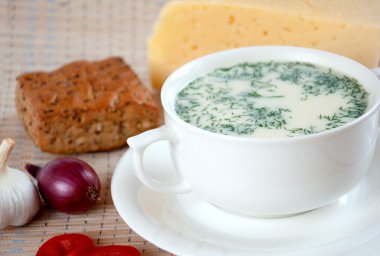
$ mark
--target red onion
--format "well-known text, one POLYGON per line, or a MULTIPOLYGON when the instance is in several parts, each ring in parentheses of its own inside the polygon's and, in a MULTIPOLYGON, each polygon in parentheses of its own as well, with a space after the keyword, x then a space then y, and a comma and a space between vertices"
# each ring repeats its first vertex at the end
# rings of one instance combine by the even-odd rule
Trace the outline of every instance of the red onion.
POLYGON ((62 157, 51 161, 41 168, 39 166, 28 164, 25 167, 29 173, 37 179, 37 185, 41 195, 47 204, 60 211, 69 213, 74 212, 82 212, 88 210, 96 201, 99 196, 100 188, 100 180, 93 168, 83 161, 75 158, 67 157, 62 157))

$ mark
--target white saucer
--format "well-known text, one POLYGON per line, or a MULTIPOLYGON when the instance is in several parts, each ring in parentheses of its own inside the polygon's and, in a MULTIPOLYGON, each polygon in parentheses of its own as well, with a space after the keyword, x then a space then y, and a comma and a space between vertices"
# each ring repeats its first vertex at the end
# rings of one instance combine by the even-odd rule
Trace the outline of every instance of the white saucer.
MULTIPOLYGON (((375 154, 375 158, 367 177, 350 193, 331 205, 309 212, 291 217, 266 219, 254 218, 235 215, 224 211, 212 205, 197 199, 193 193, 178 195, 165 195, 154 192, 142 185, 136 177, 130 163, 130 159, 128 151, 123 156, 117 166, 112 179, 112 197, 115 205, 122 219, 139 235, 157 246, 176 255, 209 256, 244 256, 248 255, 263 256, 322 256, 358 255, 363 256, 380 255, 380 145, 375 154)), ((168 144, 164 142, 158 142, 146 150, 145 165, 155 176, 162 177, 173 171, 168 149, 168 144)))

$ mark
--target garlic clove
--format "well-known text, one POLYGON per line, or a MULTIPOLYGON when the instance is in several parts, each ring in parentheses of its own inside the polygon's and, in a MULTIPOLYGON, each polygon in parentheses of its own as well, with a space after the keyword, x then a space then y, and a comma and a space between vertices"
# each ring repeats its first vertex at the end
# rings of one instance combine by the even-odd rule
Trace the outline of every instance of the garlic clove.
POLYGON ((22 171, 8 167, 7 165, 8 159, 15 143, 12 139, 4 139, 0 146, 0 228, 3 228, 7 226, 21 226, 26 224, 35 216, 39 209, 41 204, 40 196, 36 187, 29 176, 29 175, 22 171))

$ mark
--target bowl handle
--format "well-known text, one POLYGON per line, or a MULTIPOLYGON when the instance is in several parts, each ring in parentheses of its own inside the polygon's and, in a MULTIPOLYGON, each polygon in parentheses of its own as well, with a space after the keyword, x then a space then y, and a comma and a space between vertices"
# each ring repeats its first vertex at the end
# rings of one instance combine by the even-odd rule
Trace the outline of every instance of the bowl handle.
POLYGON ((159 181, 153 177, 145 170, 143 162, 143 158, 145 150, 151 145, 155 142, 165 140, 169 141, 171 145, 177 143, 178 139, 174 132, 163 126, 158 128, 147 131, 135 136, 128 138, 127 142, 130 148, 132 166, 138 179, 146 186, 151 189, 158 192, 165 193, 187 193, 191 191, 190 187, 181 179, 178 183, 166 183, 162 181, 159 181))

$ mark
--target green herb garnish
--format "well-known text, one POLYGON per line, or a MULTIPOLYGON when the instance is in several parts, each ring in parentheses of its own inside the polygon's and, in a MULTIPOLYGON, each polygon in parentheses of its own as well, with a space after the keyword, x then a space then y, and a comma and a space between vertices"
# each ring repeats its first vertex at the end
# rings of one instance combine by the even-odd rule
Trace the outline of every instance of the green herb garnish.
POLYGON ((254 135, 257 129, 284 130, 290 136, 315 133, 334 128, 342 125, 362 115, 368 107, 368 94, 356 79, 335 73, 330 69, 321 68, 309 63, 295 62, 259 62, 257 63, 241 63, 230 67, 218 68, 204 76, 198 78, 189 83, 178 93, 175 105, 176 112, 184 121, 206 130, 217 133, 248 136, 254 135), (305 102, 313 98, 321 96, 338 95, 348 103, 336 109, 332 114, 320 114, 314 118, 321 124, 311 124, 306 127, 295 127, 291 125, 294 115, 294 111, 283 104, 285 96, 283 86, 292 86, 299 91, 299 100, 305 102))

